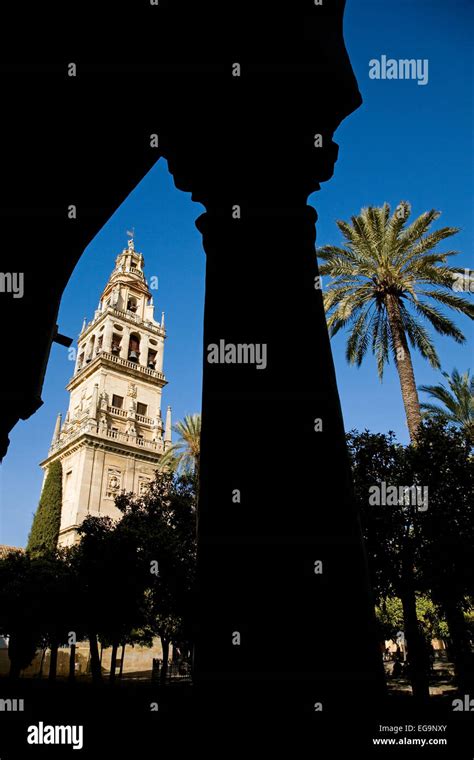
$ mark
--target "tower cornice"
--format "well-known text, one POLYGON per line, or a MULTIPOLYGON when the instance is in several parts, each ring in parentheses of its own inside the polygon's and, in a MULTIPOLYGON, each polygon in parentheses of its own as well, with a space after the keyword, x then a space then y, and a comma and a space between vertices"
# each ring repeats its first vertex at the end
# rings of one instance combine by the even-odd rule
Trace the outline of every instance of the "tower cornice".
POLYGON ((152 295, 142 272, 142 277, 134 273, 125 273, 121 273, 113 274, 107 283, 101 295, 101 300, 107 297, 117 285, 127 286, 132 288, 137 292, 151 299, 152 295))
POLYGON ((148 368, 110 353, 100 352, 92 361, 82 367, 71 379, 65 389, 71 391, 83 382, 87 378, 96 372, 99 368, 103 366, 109 370, 126 370, 127 377, 133 378, 162 388, 169 383, 162 372, 148 368))
POLYGON ((166 331, 159 323, 154 321, 141 319, 131 312, 119 309, 112 306, 108 306, 104 310, 99 312, 90 322, 86 324, 78 339, 82 342, 93 329, 97 328, 98 324, 108 315, 112 316, 116 318, 143 330, 151 332, 160 337, 166 338, 166 331))
POLYGON ((57 459, 62 460, 80 449, 88 446, 118 455, 128 454, 135 459, 149 463, 158 464, 163 454, 163 449, 159 442, 146 441, 139 444, 129 436, 112 436, 110 432, 104 435, 102 431, 82 428, 61 444, 49 452, 48 456, 40 463, 40 467, 45 468, 53 461, 57 459))

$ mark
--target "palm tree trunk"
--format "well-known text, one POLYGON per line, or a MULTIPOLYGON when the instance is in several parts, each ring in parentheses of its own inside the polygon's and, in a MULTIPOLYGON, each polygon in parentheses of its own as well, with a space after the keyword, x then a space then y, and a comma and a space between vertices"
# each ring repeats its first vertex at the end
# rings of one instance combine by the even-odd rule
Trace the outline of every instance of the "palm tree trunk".
POLYGON ((112 685, 115 681, 116 670, 117 660, 117 654, 119 645, 118 641, 114 640, 112 644, 112 648, 111 657, 110 668, 109 681, 112 685))
POLYGON ((38 674, 38 678, 41 679, 43 674, 43 668, 46 651, 46 647, 43 647, 42 652, 40 663, 40 666, 38 674))
POLYGON ((70 681, 74 681, 75 677, 75 663, 76 649, 76 645, 71 643, 70 647, 69 670, 69 679, 70 681))
POLYGON ((92 676, 93 682, 100 682, 102 677, 101 674, 101 666, 100 661, 97 641, 97 637, 95 633, 89 633, 90 659, 90 665, 92 676))
POLYGON ((123 672, 124 661, 126 645, 124 642, 122 645, 122 649, 120 662, 120 666, 119 677, 122 678, 123 672))
POLYGON ((421 416, 419 400, 410 352, 401 317, 399 306, 395 296, 388 295, 386 299, 386 305, 395 356, 395 361, 398 373, 411 442, 415 440, 418 429, 421 423, 421 416))
POLYGON ((195 523, 196 531, 196 539, 198 539, 199 533, 199 511, 198 507, 199 503, 200 481, 200 452, 195 457, 195 471, 194 473, 195 477, 195 481, 196 495, 195 493, 196 501, 196 519, 195 523))
POLYGON ((57 669, 58 651, 59 646, 56 638, 54 637, 51 642, 50 651, 50 662, 48 678, 50 682, 56 680, 57 669))
POLYGON ((169 645, 170 644, 169 640, 161 636, 162 650, 163 656, 161 672, 160 674, 162 683, 166 683, 167 676, 168 672, 169 645))

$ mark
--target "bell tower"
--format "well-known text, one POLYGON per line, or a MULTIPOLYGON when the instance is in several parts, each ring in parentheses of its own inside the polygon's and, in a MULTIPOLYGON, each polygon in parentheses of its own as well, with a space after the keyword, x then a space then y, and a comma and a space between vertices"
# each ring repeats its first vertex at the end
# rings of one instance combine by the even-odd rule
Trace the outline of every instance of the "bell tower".
POLYGON ((78 340, 75 370, 67 388, 70 394, 69 407, 63 423, 58 415, 48 456, 40 465, 46 473, 53 460, 61 459, 63 475, 63 498, 58 545, 72 545, 77 539, 77 528, 87 515, 119 517, 120 513, 114 505, 114 499, 122 490, 141 494, 151 480, 162 455, 171 444, 171 408, 166 411, 166 430, 162 423, 161 402, 162 389, 167 383, 163 371, 164 340, 166 336, 163 313, 160 322, 155 321, 153 300, 144 273, 144 257, 135 250, 133 235, 129 234, 128 246, 117 256, 114 269, 102 293, 97 310, 89 323, 84 322, 78 340))

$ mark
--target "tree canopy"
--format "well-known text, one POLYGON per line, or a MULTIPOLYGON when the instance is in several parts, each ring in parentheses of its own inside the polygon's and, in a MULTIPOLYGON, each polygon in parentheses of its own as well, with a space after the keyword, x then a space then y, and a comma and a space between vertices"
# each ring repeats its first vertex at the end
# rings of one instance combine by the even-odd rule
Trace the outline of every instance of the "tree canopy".
POLYGON ((49 466, 38 507, 34 517, 27 545, 27 550, 32 553, 49 553, 55 551, 57 544, 60 527, 62 500, 62 468, 60 460, 55 460, 49 466))

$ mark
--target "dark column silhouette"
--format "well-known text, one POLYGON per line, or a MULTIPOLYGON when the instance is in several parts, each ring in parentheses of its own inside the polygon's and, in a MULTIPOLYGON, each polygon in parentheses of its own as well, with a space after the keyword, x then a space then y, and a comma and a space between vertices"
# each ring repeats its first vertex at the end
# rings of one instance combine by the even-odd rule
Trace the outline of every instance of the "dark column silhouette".
MULTIPOLYGON (((264 711, 313 717, 316 701, 337 721, 349 698, 364 710, 381 694, 382 682, 362 540, 353 504, 342 420, 320 289, 316 288, 315 213, 307 204, 308 195, 331 177, 338 150, 332 138, 339 123, 361 104, 342 36, 343 0, 292 4, 263 1, 257 8, 216 9, 209 3, 160 2, 159 17, 128 3, 143 23, 139 43, 120 46, 130 64, 89 64, 78 61, 78 78, 69 80, 65 63, 39 66, 25 78, 24 66, 10 67, 5 101, 20 88, 25 96, 9 128, 7 141, 16 161, 3 184, 9 188, 4 250, 15 250, 15 268, 25 271, 25 298, 9 301, 11 338, 18 343, 28 330, 28 350, 19 354, 19 364, 3 376, 3 453, 11 426, 37 409, 61 293, 83 249, 114 210, 160 156, 165 156, 178 188, 187 191, 207 209, 198 221, 207 257, 204 353, 203 421, 199 523, 199 580, 196 604, 196 678, 199 708, 225 713, 230 720, 264 711), (207 345, 221 342, 266 345, 266 369, 247 364, 208 364, 207 345), (49 108, 57 117, 37 124, 34 144, 28 141, 30 112, 48 113, 49 108), (77 220, 67 219, 68 204, 77 205, 77 220), (159 135, 159 148, 150 148, 150 134, 159 135), (240 504, 233 501, 233 490, 240 490, 240 504), (136 64, 135 54, 149 63, 136 64)), ((88 38, 91 61, 103 40, 95 27, 88 38)), ((114 7, 115 23, 128 31, 128 16, 114 7)))
POLYGON ((239 76, 232 77, 232 65, 218 72, 205 91, 197 83, 186 91, 187 115, 165 149, 177 186, 191 191, 207 210, 198 221, 207 257, 204 338, 204 372, 200 502, 199 507, 199 592, 197 600, 196 680, 203 712, 222 709, 223 715, 306 714, 320 701, 329 715, 340 715, 349 693, 356 694, 362 711, 381 694, 382 674, 360 531, 353 504, 343 425, 315 260, 315 211, 307 205, 307 196, 332 176, 338 149, 332 138, 338 123, 361 103, 341 35, 342 2, 324 9, 308 8, 300 51, 290 64, 240 64, 239 76), (208 363, 208 346, 222 343, 266 346, 266 369, 247 364, 208 363), (209 125, 203 115, 212 112, 219 103, 219 119, 209 125), (353 647, 350 630, 362 631, 353 647))

